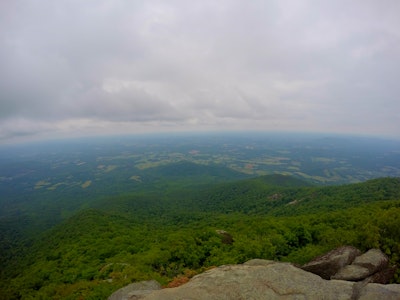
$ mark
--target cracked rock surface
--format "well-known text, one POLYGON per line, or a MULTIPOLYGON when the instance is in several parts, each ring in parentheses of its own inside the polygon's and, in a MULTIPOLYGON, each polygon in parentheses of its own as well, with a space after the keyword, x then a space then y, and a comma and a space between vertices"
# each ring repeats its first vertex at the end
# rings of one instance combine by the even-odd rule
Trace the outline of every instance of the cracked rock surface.
POLYGON ((220 300, 227 299, 321 299, 331 300, 350 299, 357 300, 380 299, 400 299, 400 285, 392 284, 386 285, 371 283, 363 284, 340 280, 325 280, 319 276, 296 267, 292 264, 256 259, 243 264, 222 266, 205 272, 194 277, 187 283, 178 287, 153 291, 125 299, 144 299, 148 300, 163 299, 167 300, 171 299, 216 299, 220 300))
POLYGON ((371 249, 363 254, 353 246, 342 246, 314 259, 300 268, 289 263, 285 263, 259 259, 253 259, 243 264, 222 266, 205 272, 194 277, 187 283, 181 286, 174 288, 161 289, 157 282, 153 281, 135 283, 117 291, 108 300, 124 300, 143 299, 150 300, 163 299, 167 300, 186 299, 228 300, 233 299, 283 299, 287 300, 294 299, 357 300, 373 300, 377 299, 394 300, 400 299, 400 284, 381 284, 390 282, 396 270, 396 266, 390 266, 388 257, 378 249, 371 249))

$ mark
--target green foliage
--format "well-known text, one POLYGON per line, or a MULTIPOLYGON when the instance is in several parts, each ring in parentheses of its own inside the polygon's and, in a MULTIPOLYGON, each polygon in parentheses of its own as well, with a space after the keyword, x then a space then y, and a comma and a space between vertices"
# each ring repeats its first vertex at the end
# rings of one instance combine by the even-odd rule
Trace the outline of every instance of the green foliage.
MULTIPOLYGON (((400 183, 398 178, 382 178, 358 184, 333 187, 314 187, 283 176, 269 176, 256 179, 220 184, 204 189, 197 187, 174 187, 163 193, 155 191, 133 193, 105 198, 97 203, 94 208, 83 209, 61 223, 42 233, 36 233, 31 240, 19 239, 12 240, 13 231, 6 231, 1 245, 4 256, 0 283, 1 299, 104 299, 115 290, 133 281, 155 279, 165 285, 181 274, 193 274, 217 265, 242 263, 253 258, 288 261, 301 264, 320 254, 342 245, 353 245, 363 250, 375 247, 382 249, 394 264, 400 264, 400 183), (233 243, 227 245, 218 230, 227 231, 233 238, 233 243), (17 260, 11 258, 14 253, 17 260)), ((398 273, 396 279, 400 282, 398 273)))

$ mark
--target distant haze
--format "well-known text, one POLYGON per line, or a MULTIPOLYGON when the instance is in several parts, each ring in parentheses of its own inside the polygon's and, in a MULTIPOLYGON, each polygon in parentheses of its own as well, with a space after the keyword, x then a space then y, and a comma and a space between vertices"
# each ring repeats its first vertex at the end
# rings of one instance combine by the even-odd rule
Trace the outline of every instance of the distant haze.
POLYGON ((0 5, 0 143, 22 140, 106 134, 124 134, 150 132, 237 130, 302 131, 366 134, 400 137, 400 0, 311 1, 301 0, 243 1, 212 1, 56 0, 1 0, 0 5))

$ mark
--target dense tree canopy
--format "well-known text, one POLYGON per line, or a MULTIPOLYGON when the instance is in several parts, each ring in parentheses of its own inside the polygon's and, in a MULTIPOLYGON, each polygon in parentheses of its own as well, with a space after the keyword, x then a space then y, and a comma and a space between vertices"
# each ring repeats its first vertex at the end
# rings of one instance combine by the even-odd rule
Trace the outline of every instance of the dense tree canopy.
MULTIPOLYGON (((318 187, 302 185, 295 179, 279 177, 260 178, 221 184, 206 188, 171 187, 163 192, 141 192, 108 197, 93 206, 80 211, 54 227, 43 232, 32 232, 31 239, 27 236, 16 237, 20 219, 10 219, 2 232, 1 299, 104 299, 115 290, 133 281, 155 279, 165 285, 221 264, 241 263, 253 258, 260 258, 303 263, 322 253, 342 245, 352 245, 364 250, 375 247, 380 248, 389 256, 393 264, 400 264, 400 181, 396 178, 384 178, 357 184, 332 187, 318 187), (233 239, 227 243, 222 232, 230 235, 233 239)), ((400 283, 399 273, 394 280, 400 283)))

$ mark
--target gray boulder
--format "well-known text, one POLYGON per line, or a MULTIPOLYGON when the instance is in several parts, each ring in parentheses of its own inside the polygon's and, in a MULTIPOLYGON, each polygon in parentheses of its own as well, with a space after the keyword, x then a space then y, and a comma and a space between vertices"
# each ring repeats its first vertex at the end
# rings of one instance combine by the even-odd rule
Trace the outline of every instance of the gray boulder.
POLYGON ((332 278, 333 279, 343 280, 358 281, 365 279, 370 276, 380 271, 384 270, 388 268, 389 260, 387 256, 378 249, 371 249, 365 253, 355 258, 352 264, 344 267, 337 272, 332 278))
POLYGON ((361 251, 354 247, 350 246, 342 246, 312 260, 301 267, 304 270, 318 275, 324 279, 329 279, 345 266, 351 264, 355 258, 361 254, 361 251))
POLYGON ((108 299, 109 300, 132 300, 141 299, 146 295, 156 290, 157 290, 161 289, 161 285, 156 281, 155 280, 152 280, 148 281, 143 281, 130 284, 118 290, 111 295, 108 299))
POLYGON ((355 259, 352 264, 362 266, 367 268, 373 273, 374 273, 387 267, 389 262, 389 259, 381 250, 377 249, 370 249, 370 250, 363 254, 355 258, 355 259))
POLYGON ((341 280, 358 281, 362 280, 370 276, 371 274, 368 268, 356 265, 348 265, 343 268, 336 274, 331 277, 333 279, 341 280))

